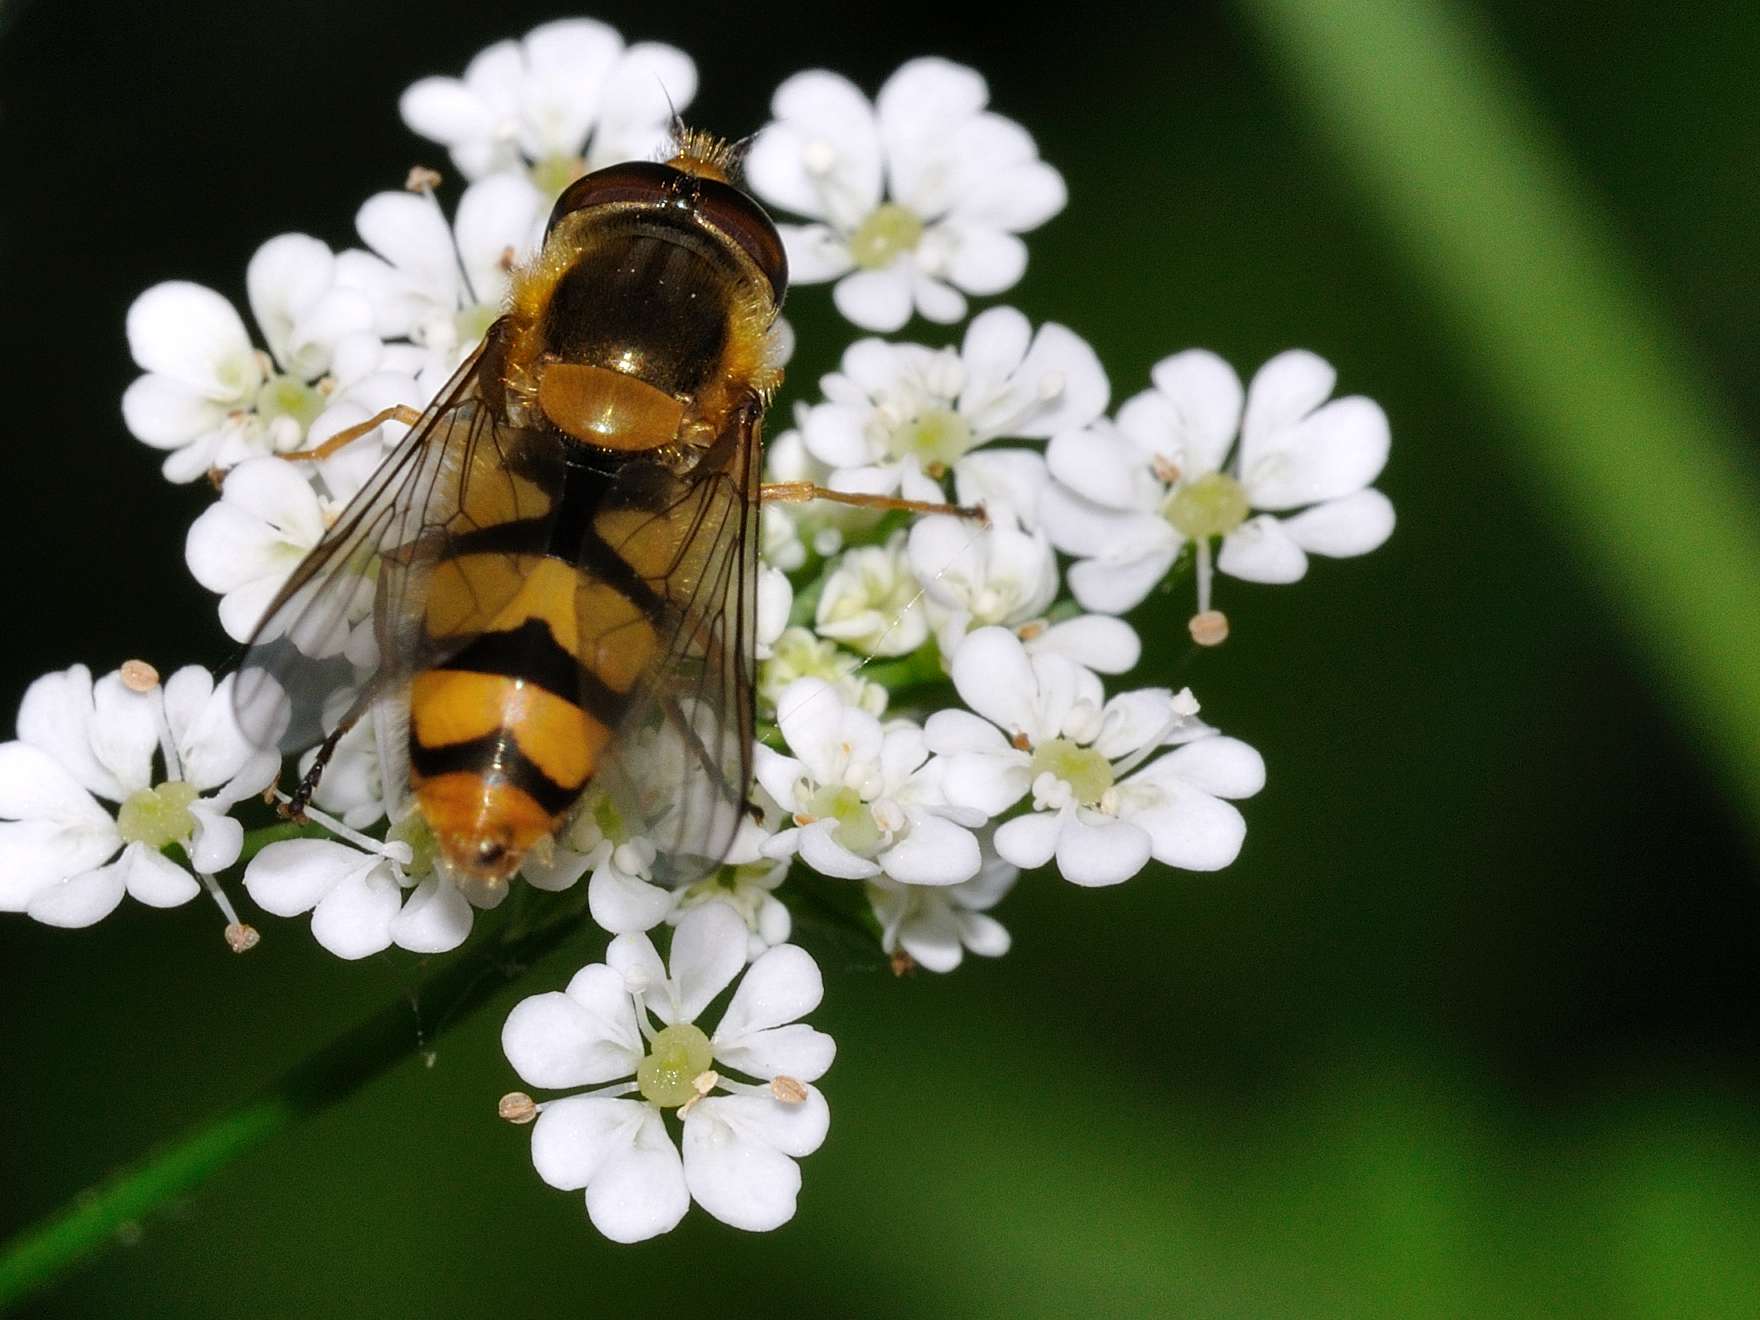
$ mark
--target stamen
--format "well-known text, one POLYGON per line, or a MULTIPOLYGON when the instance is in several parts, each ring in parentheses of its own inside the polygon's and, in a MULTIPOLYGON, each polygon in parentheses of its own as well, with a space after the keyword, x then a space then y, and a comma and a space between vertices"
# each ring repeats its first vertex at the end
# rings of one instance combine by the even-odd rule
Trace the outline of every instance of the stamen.
POLYGON ((779 1075, 770 1082, 770 1094, 781 1103, 792 1105, 803 1103, 808 1098, 808 1092, 803 1083, 789 1076, 779 1075))
POLYGON ((225 926, 224 937, 231 951, 237 954, 248 952, 257 946, 261 938, 260 933, 252 926, 247 923, 235 921, 225 926))
MULTIPOLYGON (((353 844, 363 851, 382 856, 403 868, 409 867, 413 860, 413 851, 408 843, 401 841, 380 841, 349 827, 341 821, 308 804, 304 810, 304 815, 341 839, 353 844)), ((277 789, 273 791, 275 800, 286 804, 291 801, 290 796, 277 789)))
POLYGON ((498 1103, 498 1116, 505 1121, 518 1125, 528 1124, 538 1116, 539 1107, 530 1095, 519 1091, 512 1091, 501 1097, 498 1103))
POLYGON ((119 671, 119 677, 125 688, 138 694, 143 694, 158 686, 160 679, 158 671, 146 661, 131 658, 123 663, 119 671))
POLYGON ((1226 640, 1229 634, 1229 625, 1227 617, 1223 612, 1216 610, 1206 610, 1194 615, 1189 621, 1188 627, 1193 640, 1197 645, 1209 647, 1219 645, 1226 640))
POLYGON ((411 167, 404 183, 405 190, 414 193, 431 193, 440 186, 444 177, 437 171, 430 167, 418 164, 411 167))

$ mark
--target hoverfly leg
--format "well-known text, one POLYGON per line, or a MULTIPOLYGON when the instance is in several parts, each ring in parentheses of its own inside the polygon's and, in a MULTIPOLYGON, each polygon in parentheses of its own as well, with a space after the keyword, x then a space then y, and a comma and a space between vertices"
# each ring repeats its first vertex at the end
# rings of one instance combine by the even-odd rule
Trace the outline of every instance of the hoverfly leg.
POLYGON ((279 456, 288 461, 321 461, 387 422, 394 421, 411 426, 420 421, 423 414, 417 409, 403 405, 393 405, 354 425, 340 430, 312 448, 284 453, 279 456))
POLYGON ((369 689, 354 704, 319 746, 315 759, 288 800, 277 807, 281 818, 303 823, 306 819, 305 812, 340 741, 352 729, 371 706, 374 693, 369 689))
POLYGON ((822 499, 851 506, 951 516, 975 520, 982 526, 989 526, 989 519, 982 505, 967 506, 903 499, 887 496, 839 491, 808 482, 764 483, 760 488, 761 502, 804 503, 822 499))

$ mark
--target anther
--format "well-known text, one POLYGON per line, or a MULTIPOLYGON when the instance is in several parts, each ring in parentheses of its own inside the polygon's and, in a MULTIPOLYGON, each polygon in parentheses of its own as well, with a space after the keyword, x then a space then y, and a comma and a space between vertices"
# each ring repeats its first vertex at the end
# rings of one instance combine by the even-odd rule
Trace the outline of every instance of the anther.
POLYGON ((234 920, 224 928, 224 938, 229 948, 236 954, 246 953, 257 946, 261 938, 260 933, 250 924, 234 920))
POLYGON ((1173 485, 1180 479, 1181 471, 1177 464, 1159 453, 1152 458, 1151 466, 1156 478, 1166 485, 1173 485))
POLYGON ((1209 647, 1219 645, 1226 640, 1229 634, 1229 625, 1227 617, 1222 611, 1212 609, 1201 612, 1191 617, 1188 626, 1193 641, 1198 645, 1209 647))
POLYGON ((1047 631, 1049 625, 1044 619, 1035 619, 1019 625, 1015 630, 1018 637, 1024 642, 1033 640, 1047 631))
POLYGON ((890 956, 889 963, 890 970, 895 977, 902 978, 915 972, 917 965, 915 959, 903 948, 894 951, 890 956))
POLYGON ((498 1102, 498 1116, 505 1121, 518 1125, 528 1124, 534 1120, 538 1113, 538 1107, 530 1095, 515 1090, 504 1095, 498 1102))
POLYGON ((133 692, 141 694, 149 692, 159 684, 160 678, 158 671, 147 662, 137 659, 124 661, 119 671, 119 677, 124 687, 133 692))
POLYGON ((770 1082, 770 1091, 773 1098, 785 1104, 794 1105, 802 1103, 807 1099, 808 1093, 804 1084, 797 1079, 784 1075, 779 1075, 770 1082))
POLYGON ((1031 741, 1025 733, 1016 731, 1011 738, 1011 745, 1016 749, 1022 751, 1029 751, 1033 748, 1031 741))
POLYGON ((696 1104, 711 1093, 720 1080, 718 1073, 711 1069, 699 1074, 691 1081, 695 1094, 679 1107, 678 1112, 680 1119, 685 1118, 696 1104))
POLYGON ((404 186, 405 190, 414 193, 430 192, 438 188, 442 181, 442 175, 430 167, 418 164, 411 168, 406 178, 404 186))

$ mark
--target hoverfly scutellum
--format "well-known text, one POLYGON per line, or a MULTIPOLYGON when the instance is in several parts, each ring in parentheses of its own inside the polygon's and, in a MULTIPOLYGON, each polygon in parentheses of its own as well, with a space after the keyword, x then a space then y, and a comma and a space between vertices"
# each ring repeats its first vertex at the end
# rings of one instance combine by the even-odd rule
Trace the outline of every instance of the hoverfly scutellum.
POLYGON ((603 788, 633 830, 648 834, 678 875, 701 874, 722 860, 746 809, 754 731, 755 609, 759 502, 821 498, 915 508, 933 507, 760 482, 760 421, 781 376, 771 331, 786 289, 786 255, 773 222, 729 177, 729 147, 684 129, 668 163, 630 162, 578 178, 557 200, 539 254, 515 273, 506 311, 425 412, 390 410, 294 458, 321 459, 393 417, 413 425, 265 610, 235 686, 241 723, 259 741, 293 750, 323 744, 288 808, 302 812, 340 735, 373 709, 384 771, 403 784, 456 880, 492 892, 566 824, 590 784, 603 788))

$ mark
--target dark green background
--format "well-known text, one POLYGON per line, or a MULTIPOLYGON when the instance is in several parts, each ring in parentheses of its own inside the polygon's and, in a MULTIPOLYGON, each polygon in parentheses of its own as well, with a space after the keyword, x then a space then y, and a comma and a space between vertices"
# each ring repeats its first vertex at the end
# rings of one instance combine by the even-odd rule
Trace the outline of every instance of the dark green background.
MULTIPOLYGON (((1025 12, 780 4, 721 9, 598 5, 627 36, 670 39, 699 60, 695 121, 731 135, 755 129, 783 76, 822 63, 873 86, 905 57, 935 51, 973 62, 1070 182, 1071 206, 1031 241, 1031 271, 1010 300, 1088 335, 1126 398, 1161 355, 1201 343, 1249 369, 1285 346, 1311 346, 1389 411, 1396 441, 1384 484, 1402 520, 1386 549, 1281 589, 1222 582, 1237 632, 1223 652, 1185 663, 1182 596, 1142 613, 1146 681, 1191 681, 1214 719, 1263 750, 1271 771, 1239 863, 1214 877, 1154 872, 1098 893, 1034 876, 999 911, 1017 939, 1008 959, 902 982, 829 964, 822 1024, 840 1039, 829 1144, 806 1162, 799 1219, 769 1237, 744 1237, 697 1214, 666 1240, 619 1249, 590 1233, 576 1198, 542 1188, 492 1103, 512 1081, 495 1039, 514 994, 555 986, 602 947, 587 934, 437 1048, 242 1161, 39 1299, 40 1315, 850 1315, 1753 1314, 1760 1306, 1760 1020, 1755 857, 1698 749, 1666 718, 1667 645, 1636 649, 1617 600, 1598 593, 1511 455, 1526 442, 1469 369, 1239 19, 1225 7, 1025 12)), ((398 90, 554 13, 513 5, 67 6, 0 8, 0 323, 10 498, 0 526, 12 624, 0 657, 0 702, 49 667, 226 660, 210 597, 187 578, 181 539, 207 494, 167 488, 119 420, 127 303, 159 278, 191 277, 241 299, 244 262, 266 236, 299 228, 346 246, 357 202, 439 154, 396 120, 398 90)), ((266 921, 263 947, 244 960, 225 953, 209 906, 123 911, 86 933, 1 923, 0 1234, 36 1219, 165 1135, 240 1097, 421 977, 407 954, 339 965, 296 923, 266 921)), ((1752 7, 1527 6, 1502 2, 1478 10, 1745 425, 1757 418, 1755 17, 1752 7)), ((831 364, 840 340, 822 288, 796 295, 797 390, 831 364)), ((1686 518, 1695 492, 1659 490, 1686 518)))

